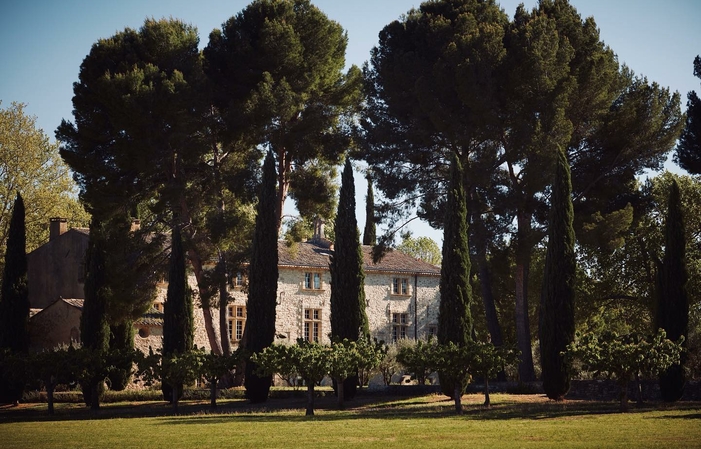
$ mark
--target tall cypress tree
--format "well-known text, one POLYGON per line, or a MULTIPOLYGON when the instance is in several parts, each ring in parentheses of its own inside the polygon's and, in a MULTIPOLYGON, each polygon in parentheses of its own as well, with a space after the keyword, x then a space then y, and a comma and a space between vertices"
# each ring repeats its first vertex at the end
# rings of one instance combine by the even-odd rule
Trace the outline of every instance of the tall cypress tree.
MULTIPOLYGON (((264 162, 262 183, 258 205, 249 276, 249 287, 247 307, 246 339, 245 348, 250 353, 259 352, 273 343, 275 334, 277 283, 278 279, 278 254, 277 239, 278 233, 276 207, 276 178, 275 162, 272 152, 268 152, 264 162)), ((267 400, 273 376, 260 376, 255 373, 257 365, 250 361, 246 363, 245 378, 246 397, 253 403, 259 403, 267 400)))
MULTIPOLYGON (((361 337, 369 337, 369 327, 366 312, 364 285, 363 255, 360 244, 360 239, 355 212, 355 191, 352 164, 347 157, 342 175, 342 181, 336 218, 334 254, 331 259, 330 267, 331 277, 331 295, 330 299, 331 315, 331 332, 332 338, 341 340, 345 338, 354 341, 361 337)), ((343 386, 344 399, 351 399, 355 396, 358 380, 357 374, 346 379, 343 386)))
POLYGON ((363 245, 375 245, 376 241, 376 224, 374 214, 374 194, 371 175, 368 173, 367 178, 368 185, 366 199, 366 222, 363 235, 363 245))
POLYGON ((576 273, 575 248, 575 236, 573 226, 573 208, 571 196, 571 183, 570 170, 566 155, 562 149, 558 148, 555 175, 552 187, 550 220, 548 234, 548 242, 541 298, 539 331, 543 387, 546 394, 550 399, 562 401, 570 386, 570 374, 562 354, 566 349, 567 345, 573 342, 575 333, 574 314, 575 281, 576 273))
MULTIPOLYGON (((682 336, 688 339, 688 321, 689 309, 687 287, 688 274, 685 260, 686 252, 686 244, 683 215, 678 184, 675 179, 671 185, 668 203, 668 213, 665 224, 665 251, 660 269, 658 273, 658 293, 656 313, 656 326, 665 330, 669 339, 676 341, 682 336)), ((660 387, 663 400, 671 402, 680 399, 684 391, 685 379, 683 365, 687 357, 682 355, 681 363, 670 367, 667 371, 660 375, 660 387)))
MULTIPOLYGON (((170 265, 166 300, 164 306, 163 341, 163 347, 162 352, 164 356, 172 354, 181 354, 192 349, 194 329, 192 296, 187 284, 187 278, 185 268, 185 257, 180 230, 176 225, 172 231, 171 244, 170 265)), ((172 402, 172 388, 164 382, 162 388, 164 399, 172 402)), ((178 386, 178 393, 182 394, 182 386, 178 386)))
MULTIPOLYGON (((18 192, 14 204, 8 233, 2 282, 0 293, 0 349, 8 349, 12 352, 19 353, 27 353, 29 346, 29 334, 28 330, 29 310, 27 279, 25 208, 22 196, 18 192)), ((21 383, 0 378, 0 402, 16 402, 21 398, 23 387, 21 383)))
POLYGON ((99 404, 104 376, 100 361, 104 361, 109 345, 109 326, 106 311, 109 294, 109 289, 107 285, 105 263, 106 257, 104 248, 105 238, 103 226, 99 220, 93 217, 90 228, 90 234, 86 259, 86 272, 84 290, 84 300, 80 323, 81 339, 83 347, 93 352, 92 360, 96 361, 89 366, 93 373, 81 383, 85 403, 94 409, 99 408, 99 404))
MULTIPOLYGON (((472 292, 469 280, 471 267, 468 242, 468 233, 466 199, 463 184, 463 170, 457 154, 453 154, 451 161, 451 172, 446 207, 440 286, 440 302, 437 337, 439 344, 446 344, 452 342, 460 346, 468 344, 472 338, 473 322, 470 310, 470 306, 472 299, 472 292)), ((445 394, 451 397, 455 394, 456 381, 439 372, 440 383, 445 394)))

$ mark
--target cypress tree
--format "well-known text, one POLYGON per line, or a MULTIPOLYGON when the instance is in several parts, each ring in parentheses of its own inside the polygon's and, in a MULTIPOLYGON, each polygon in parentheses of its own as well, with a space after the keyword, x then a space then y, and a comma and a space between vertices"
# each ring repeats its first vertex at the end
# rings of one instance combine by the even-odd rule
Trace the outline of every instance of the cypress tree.
POLYGON ((548 234, 548 242, 541 298, 539 331, 543 388, 548 398, 560 401, 570 389, 570 374, 562 354, 568 345, 574 341, 575 326, 574 321, 574 304, 576 271, 575 252, 575 236, 573 226, 573 207, 571 197, 571 181, 569 165, 565 153, 558 148, 555 175, 552 187, 550 220, 548 234))
MULTIPOLYGON (((246 338, 245 347, 249 354, 260 352, 273 343, 275 335, 277 284, 278 278, 278 254, 277 239, 278 233, 276 209, 276 178, 275 162, 272 152, 268 152, 264 162, 262 183, 257 208, 257 212, 249 275, 249 286, 247 308, 246 338)), ((259 403, 267 400, 272 379, 272 375, 262 376, 256 374, 257 365, 250 361, 246 363, 245 380, 246 397, 253 403, 259 403)))
MULTIPOLYGON (((25 208, 21 195, 17 193, 9 226, 0 296, 0 349, 6 349, 15 353, 27 353, 29 346, 29 334, 28 330, 29 310, 27 279, 25 208)), ((20 383, 11 381, 7 379, 0 379, 0 401, 16 402, 21 398, 23 387, 20 383)))
MULTIPOLYGON (((469 281, 471 266, 469 253, 466 199, 463 184, 463 170, 457 154, 453 154, 451 162, 451 170, 446 207, 446 217, 445 221, 440 284, 440 302, 437 339, 439 344, 454 343, 459 346, 466 346, 472 339, 473 321, 471 316, 470 307, 472 296, 471 286, 469 281)), ((456 385, 454 380, 439 372, 440 383, 444 394, 453 397, 455 393, 456 385)))
POLYGON ((131 373, 133 361, 130 354, 134 349, 134 334, 133 321, 129 319, 117 324, 110 325, 110 332, 109 349, 114 358, 114 366, 108 375, 110 382, 110 390, 121 391, 127 387, 131 378, 131 373))
MULTIPOLYGON (((688 274, 685 260, 686 254, 686 244, 683 215, 678 184, 675 179, 671 186, 668 203, 668 212, 665 224, 665 251, 661 266, 658 272, 658 293, 656 313, 656 326, 665 330, 668 338, 675 341, 681 337, 688 338, 688 321, 689 309, 687 287, 688 274)), ((673 365, 666 371, 660 375, 660 388, 663 400, 670 402, 680 399, 683 393, 685 384, 685 378, 683 366, 687 356, 682 354, 681 364, 673 365)))
MULTIPOLYGON (((104 360, 109 346, 109 326, 106 311, 109 292, 107 285, 105 265, 106 257, 104 247, 104 228, 97 218, 93 218, 90 228, 90 234, 86 259, 86 272, 84 290, 85 295, 81 317, 80 326, 82 347, 93 352, 93 360, 104 360)), ((94 409, 98 409, 104 378, 101 365, 98 363, 90 366, 92 373, 81 385, 85 403, 94 409)))
POLYGON ((368 185, 366 199, 366 222, 363 235, 363 245, 375 245, 376 241, 376 225, 374 215, 374 195, 371 176, 368 173, 367 178, 368 185))
MULTIPOLYGON (((181 233, 177 226, 172 230, 170 263, 167 294, 164 306, 163 341, 162 355, 181 354, 193 349, 193 308, 191 292, 187 284, 187 277, 185 269, 185 255, 183 247, 181 233)), ((172 388, 164 382, 161 387, 166 401, 173 402, 172 388)), ((181 384, 178 388, 179 395, 183 392, 181 384)))
MULTIPOLYGON (((355 341, 362 337, 369 338, 369 327, 366 312, 364 285, 363 255, 360 244, 360 239, 355 212, 355 193, 352 164, 347 157, 342 175, 342 182, 339 197, 338 209, 336 217, 335 234, 336 239, 330 265, 331 279, 331 295, 330 299, 331 315, 331 334, 333 339, 340 341, 346 338, 351 341, 355 341)), ((346 379, 343 385, 344 399, 352 399, 355 395, 358 382, 358 375, 346 379)))

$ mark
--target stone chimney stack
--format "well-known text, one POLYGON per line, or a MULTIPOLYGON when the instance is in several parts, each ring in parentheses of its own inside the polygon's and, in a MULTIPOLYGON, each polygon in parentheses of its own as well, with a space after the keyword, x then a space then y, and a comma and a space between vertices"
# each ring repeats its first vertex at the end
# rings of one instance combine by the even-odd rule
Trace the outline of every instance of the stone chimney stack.
POLYGON ((67 231, 67 218, 50 218, 50 241, 51 241, 58 237, 67 231))
POLYGON ((325 240, 325 223, 322 219, 318 217, 314 219, 314 229, 312 239, 315 242, 321 242, 325 240))

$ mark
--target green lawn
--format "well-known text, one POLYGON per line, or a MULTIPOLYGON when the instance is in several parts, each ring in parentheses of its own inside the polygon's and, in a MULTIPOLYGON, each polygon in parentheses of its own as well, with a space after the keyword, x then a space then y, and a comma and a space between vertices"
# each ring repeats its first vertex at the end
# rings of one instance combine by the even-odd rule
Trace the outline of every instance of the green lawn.
POLYGON ((496 394, 492 396, 492 409, 481 408, 482 395, 465 395, 465 415, 453 416, 451 402, 440 396, 429 395, 418 398, 381 398, 363 397, 349 403, 345 411, 337 411, 332 397, 319 398, 316 417, 303 417, 304 400, 299 398, 275 399, 259 407, 250 406, 242 400, 223 401, 215 413, 210 412, 204 402, 186 402, 181 405, 180 415, 173 417, 171 408, 163 403, 107 404, 99 412, 92 412, 77 404, 57 404, 57 414, 52 417, 46 416, 46 404, 24 404, 17 408, 3 407, 0 411, 0 448, 169 448, 345 448, 354 447, 387 449, 396 447, 443 448, 461 447, 478 448, 609 448, 701 448, 701 403, 680 403, 670 407, 662 404, 647 404, 642 408, 631 407, 631 413, 619 414, 616 403, 600 403, 581 401, 549 402, 541 396, 516 396, 496 394))

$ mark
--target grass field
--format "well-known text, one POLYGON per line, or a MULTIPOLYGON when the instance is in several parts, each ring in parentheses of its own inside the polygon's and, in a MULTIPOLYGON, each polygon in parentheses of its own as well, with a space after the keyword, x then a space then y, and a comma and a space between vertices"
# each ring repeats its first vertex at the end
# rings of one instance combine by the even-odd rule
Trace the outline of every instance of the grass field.
POLYGON ((624 414, 617 412, 618 404, 613 402, 567 401, 560 403, 550 402, 541 395, 510 395, 494 394, 491 409, 482 408, 483 395, 464 396, 465 413, 461 416, 453 415, 453 403, 443 396, 431 395, 413 398, 360 397, 349 403, 344 411, 336 411, 334 397, 318 398, 315 417, 304 417, 304 398, 272 399, 262 406, 252 406, 241 400, 223 400, 215 412, 210 411, 207 402, 187 401, 181 403, 180 414, 174 417, 171 407, 161 402, 105 404, 100 411, 93 412, 78 404, 57 404, 56 415, 46 415, 46 404, 23 404, 18 407, 0 408, 0 449, 19 448, 238 448, 454 448, 701 448, 701 403, 684 402, 669 406, 653 402, 624 414))

